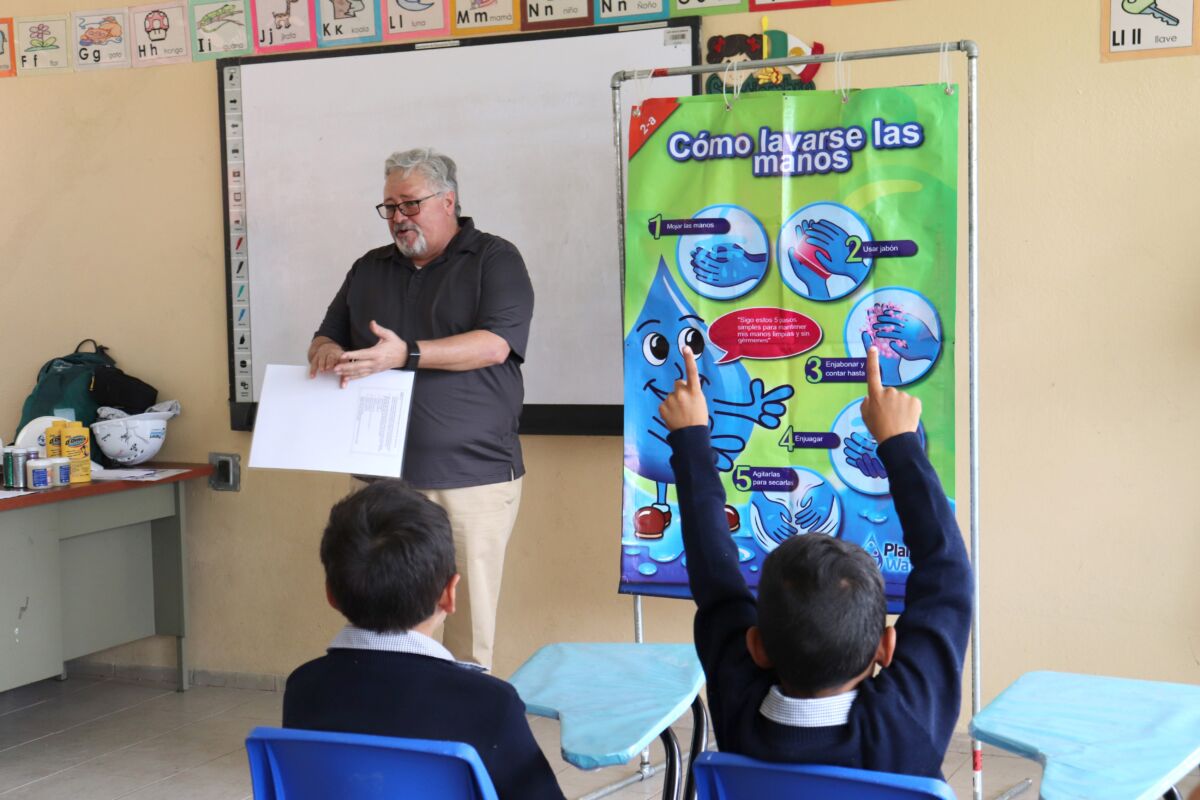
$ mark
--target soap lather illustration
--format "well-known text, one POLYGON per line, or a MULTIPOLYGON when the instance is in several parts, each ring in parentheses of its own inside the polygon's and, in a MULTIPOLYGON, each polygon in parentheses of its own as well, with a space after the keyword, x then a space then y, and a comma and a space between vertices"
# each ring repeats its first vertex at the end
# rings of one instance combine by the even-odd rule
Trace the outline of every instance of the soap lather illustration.
MULTIPOLYGON (((719 366, 707 344, 707 324, 685 300, 662 258, 638 318, 625 339, 625 468, 657 485, 655 503, 636 509, 633 520, 634 534, 641 539, 660 539, 672 520, 672 510, 667 501, 667 486, 674 482, 666 426, 658 415, 658 407, 685 373, 682 349, 687 346, 697 357, 700 379, 709 402, 711 439, 717 470, 729 472, 746 446, 755 425, 775 430, 786 412, 785 401, 795 393, 793 387, 785 384, 766 391, 762 379, 752 379, 739 361, 719 366)), ((739 513, 732 506, 725 506, 731 532, 742 526, 739 513)))

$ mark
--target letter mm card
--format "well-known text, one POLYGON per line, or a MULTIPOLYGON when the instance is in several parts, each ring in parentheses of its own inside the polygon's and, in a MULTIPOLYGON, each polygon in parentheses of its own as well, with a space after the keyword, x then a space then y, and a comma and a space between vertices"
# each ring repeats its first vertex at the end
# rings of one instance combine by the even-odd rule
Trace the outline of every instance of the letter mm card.
POLYGON ((187 62, 191 60, 191 39, 187 8, 182 0, 171 3, 150 5, 131 8, 129 17, 132 33, 131 37, 133 66, 138 67, 156 66, 164 64, 187 62))
POLYGON ((473 35, 482 33, 507 32, 520 30, 520 8, 518 4, 521 0, 453 0, 453 16, 451 22, 453 35, 473 35))
POLYGON ((57 16, 19 17, 14 22, 15 34, 14 56, 19 76, 40 75, 71 71, 71 55, 70 19, 64 15, 57 16))
POLYGON ((196 61, 247 55, 253 52, 251 37, 253 31, 248 0, 190 0, 189 9, 192 26, 192 58, 196 61))
POLYGON ((128 28, 128 10, 123 8, 115 9, 74 12, 72 16, 71 45, 75 50, 75 67, 78 71, 102 68, 127 68, 131 66, 130 39, 128 28))
POLYGON ((381 9, 377 0, 316 0, 318 46, 325 47, 376 42, 381 40, 381 9))
POLYGON ((388 40, 400 40, 416 38, 435 38, 450 35, 450 0, 380 0, 384 38, 388 40))
POLYGON ((260 54, 313 48, 317 45, 314 0, 251 0, 255 53, 260 54))

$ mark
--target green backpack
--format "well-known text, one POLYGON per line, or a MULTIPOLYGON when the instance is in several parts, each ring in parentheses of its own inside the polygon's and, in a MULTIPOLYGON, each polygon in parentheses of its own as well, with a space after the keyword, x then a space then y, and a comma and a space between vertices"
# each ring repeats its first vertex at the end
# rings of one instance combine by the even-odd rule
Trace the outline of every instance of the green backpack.
POLYGON ((102 367, 114 367, 116 361, 106 354, 108 348, 101 346, 93 339, 85 339, 77 345, 73 353, 50 360, 39 370, 34 389, 24 403, 20 424, 16 427, 19 433, 32 419, 42 416, 64 416, 56 412, 60 409, 73 409, 74 419, 88 425, 96 421, 98 405, 91 392, 94 372, 102 367), (80 348, 90 341, 95 352, 81 352, 80 348))

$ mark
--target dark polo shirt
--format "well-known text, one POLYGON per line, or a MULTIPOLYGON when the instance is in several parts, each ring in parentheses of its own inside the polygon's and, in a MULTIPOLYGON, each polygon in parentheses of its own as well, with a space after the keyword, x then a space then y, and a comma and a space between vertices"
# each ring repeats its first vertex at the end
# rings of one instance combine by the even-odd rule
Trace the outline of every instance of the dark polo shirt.
POLYGON ((370 251, 353 264, 315 335, 328 337, 347 350, 367 349, 378 342, 368 326, 372 320, 407 340, 432 340, 477 330, 487 330, 505 339, 512 352, 500 365, 466 371, 419 369, 414 383, 413 402, 402 476, 416 487, 434 489, 467 487, 507 481, 525 474, 517 429, 524 396, 521 370, 528 339, 534 299, 532 286, 521 255, 509 241, 477 230, 470 218, 459 218, 460 229, 441 256, 419 270, 391 244, 370 251))

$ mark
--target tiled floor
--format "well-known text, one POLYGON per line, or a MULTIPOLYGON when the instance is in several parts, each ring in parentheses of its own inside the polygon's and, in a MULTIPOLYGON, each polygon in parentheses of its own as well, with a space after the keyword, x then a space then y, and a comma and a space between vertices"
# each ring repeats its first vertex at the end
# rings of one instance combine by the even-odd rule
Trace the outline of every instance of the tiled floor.
MULTIPOLYGON (((242 740, 253 726, 279 724, 282 694, 202 686, 183 694, 155 686, 81 677, 62 682, 45 681, 0 694, 0 798, 48 800, 242 800, 249 797, 249 782, 242 740)), ((635 773, 635 765, 582 773, 559 757, 557 722, 531 717, 531 726, 556 771, 565 795, 574 799, 635 773)), ((985 796, 992 799, 1025 778, 1033 779, 1033 788, 1020 796, 1025 800, 1035 799, 1040 768, 1034 763, 998 752, 985 754, 985 796)), ((947 757, 944 772, 959 798, 971 797, 970 746, 964 737, 957 737, 947 757)), ((618 800, 639 800, 661 794, 661 774, 610 795, 618 800)), ((691 740, 690 712, 674 726, 683 748, 691 740)), ((1197 784, 1195 773, 1179 788, 1189 790, 1197 784)), ((651 757, 662 760, 657 741, 651 757)))

